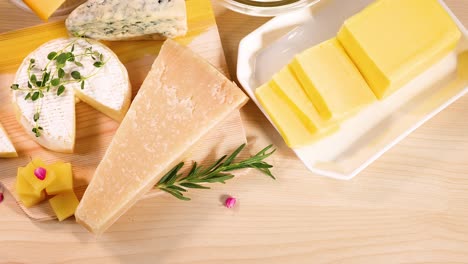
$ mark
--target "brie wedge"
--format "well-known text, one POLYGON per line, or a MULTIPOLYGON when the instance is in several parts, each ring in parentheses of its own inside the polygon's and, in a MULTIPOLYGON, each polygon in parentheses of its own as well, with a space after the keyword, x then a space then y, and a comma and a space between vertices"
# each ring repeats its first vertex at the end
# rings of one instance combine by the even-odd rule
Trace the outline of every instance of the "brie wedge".
POLYGON ((66 21, 66 27, 70 32, 96 39, 113 41, 120 40, 152 39, 171 38, 185 35, 187 31, 187 20, 185 0, 134 0, 130 1, 110 0, 89 0, 74 10, 69 16, 66 21))
POLYGON ((10 158, 17 157, 17 154, 15 149, 2 125, 0 123, 0 158, 10 158))
MULTIPOLYGON (((21 88, 13 91, 13 103, 15 107, 17 119, 29 134, 42 146, 54 151, 68 153, 73 152, 75 140, 75 109, 76 97, 117 121, 121 122, 130 104, 131 94, 131 87, 126 69, 113 52, 105 46, 95 41, 73 38, 69 39, 61 38, 46 43, 27 56, 17 71, 14 83, 21 88), (65 83, 66 89, 61 95, 57 95, 57 87, 51 87, 50 91, 44 93, 44 97, 34 101, 25 99, 28 92, 28 69, 33 58, 35 67, 30 71, 37 75, 39 80, 42 75, 41 69, 45 67, 49 61, 48 54, 54 51, 58 52, 66 47, 66 51, 70 50, 72 45, 68 45, 74 41, 74 54, 82 54, 87 48, 92 47, 92 51, 102 53, 105 64, 99 68, 93 66, 94 61, 91 56, 80 56, 75 59, 82 65, 68 61, 63 69, 66 74, 64 78, 71 81, 65 83), (79 71, 82 76, 87 77, 82 88, 80 82, 74 81, 70 74, 74 71, 79 71), (42 127, 41 135, 38 137, 31 131, 38 126, 42 127), (34 119, 35 113, 39 113, 40 117, 37 123, 34 119)), ((50 63, 48 68, 52 73, 56 72, 55 63, 50 63)))

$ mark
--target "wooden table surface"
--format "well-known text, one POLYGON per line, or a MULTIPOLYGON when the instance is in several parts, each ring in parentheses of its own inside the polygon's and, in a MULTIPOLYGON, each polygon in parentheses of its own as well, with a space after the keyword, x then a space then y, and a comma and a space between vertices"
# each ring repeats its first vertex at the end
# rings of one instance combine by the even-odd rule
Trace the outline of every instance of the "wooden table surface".
MULTIPOLYGON (((311 174, 284 144, 253 103, 249 103, 242 111, 250 144, 259 149, 272 142, 278 147, 278 153, 270 160, 275 166, 276 182, 255 173, 232 181, 226 185, 217 185, 210 191, 192 192, 192 202, 180 202, 167 195, 141 201, 127 213, 103 236, 96 238, 71 220, 60 223, 54 221, 38 223, 29 221, 8 193, 0 206, 0 263, 201 263, 199 264, 299 263, 468 263, 468 97, 465 96, 413 133, 351 181, 338 181, 311 174), (221 201, 228 193, 239 198, 239 205, 234 211, 222 207, 221 201)), ((215 12, 230 71, 235 74, 237 47, 239 40, 269 19, 249 17, 229 11, 215 4, 215 12)), ((5 0, 0 0, 0 32, 37 24, 41 21, 23 12, 5 0)), ((468 0, 446 0, 448 4, 461 19, 468 27, 468 0)))

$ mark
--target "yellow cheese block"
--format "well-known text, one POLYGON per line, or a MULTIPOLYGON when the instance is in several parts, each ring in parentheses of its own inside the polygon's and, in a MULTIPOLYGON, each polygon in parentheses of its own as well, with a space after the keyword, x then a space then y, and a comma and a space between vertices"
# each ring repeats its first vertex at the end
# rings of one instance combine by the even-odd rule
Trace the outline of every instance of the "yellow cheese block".
POLYGON ((56 177, 54 181, 49 184, 46 188, 46 194, 53 195, 65 192, 69 192, 73 191, 73 184, 72 167, 70 163, 57 162, 46 167, 53 171, 56 177))
POLYGON ((41 190, 40 195, 40 196, 23 195, 19 194, 20 201, 22 202, 25 207, 29 207, 28 208, 38 204, 39 203, 44 200, 45 200, 46 196, 45 192, 41 190))
POLYGON ((25 4, 29 6, 42 20, 47 21, 50 16, 66 1, 64 0, 23 0, 25 4))
POLYGON ((172 40, 167 40, 162 47, 159 54, 113 139, 88 186, 75 215, 78 222, 96 234, 102 233, 157 183, 161 177, 181 161, 184 154, 202 137, 232 113, 246 103, 248 99, 242 90, 211 65, 188 48, 183 46, 172 40))
POLYGON ((287 145, 291 147, 300 147, 312 143, 318 139, 330 133, 332 130, 319 131, 316 125, 310 122, 310 119, 301 112, 296 109, 273 82, 270 82, 256 89, 255 92, 257 98, 277 128, 287 145))
POLYGON ((33 186, 26 180, 24 176, 25 174, 26 168, 22 167, 19 167, 16 179, 15 190, 18 195, 23 196, 29 196, 38 198, 42 196, 42 194, 43 190, 33 188, 33 186))
POLYGON ((308 97, 301 85, 296 78, 290 67, 286 66, 276 74, 273 77, 273 79, 270 85, 274 86, 275 91, 286 101, 292 110, 296 113, 299 118, 301 118, 303 123, 313 131, 321 130, 322 134, 325 130, 332 129, 336 129, 337 125, 337 122, 330 120, 324 120, 320 115, 312 102, 308 97))
POLYGON ((437 0, 380 0, 375 2, 362 11, 345 22, 338 34, 338 39, 359 69, 378 98, 384 98, 438 61, 454 49, 461 36, 461 34, 456 25, 437 0))
POLYGON ((24 168, 23 172, 24 172, 23 176, 24 178, 32 187, 33 188, 38 191, 42 191, 43 190, 55 180, 56 176, 53 170, 48 169, 48 166, 41 160, 37 158, 35 158, 24 168), (35 176, 34 171, 37 167, 42 167, 46 169, 46 176, 44 180, 40 180, 35 176))
POLYGON ((67 192, 61 193, 49 199, 49 202, 57 217, 59 221, 62 221, 71 216, 75 213, 77 206, 78 208, 79 201, 74 192, 72 190, 71 192, 67 192))
POLYGON ((333 38, 309 49, 297 55, 290 65, 304 89, 318 111, 321 117, 327 120, 331 119, 338 120, 342 120, 360 109, 376 100, 375 96, 361 75, 336 38, 333 38))

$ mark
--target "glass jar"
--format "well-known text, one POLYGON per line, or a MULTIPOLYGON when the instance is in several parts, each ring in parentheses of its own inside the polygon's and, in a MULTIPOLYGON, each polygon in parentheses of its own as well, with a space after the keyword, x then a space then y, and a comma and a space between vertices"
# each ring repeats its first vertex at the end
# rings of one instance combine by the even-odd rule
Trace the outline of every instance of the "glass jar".
POLYGON ((227 8, 237 12, 253 16, 258 16, 271 17, 290 12, 313 5, 319 2, 321 0, 219 0, 223 6, 227 7, 227 8))
MULTIPOLYGON (((87 1, 85 0, 66 0, 53 15, 54 16, 59 16, 68 14, 72 11, 77 7, 83 3, 87 1)), ((24 0, 10 0, 12 3, 24 10, 29 12, 33 12, 32 11, 23 1, 24 0)))

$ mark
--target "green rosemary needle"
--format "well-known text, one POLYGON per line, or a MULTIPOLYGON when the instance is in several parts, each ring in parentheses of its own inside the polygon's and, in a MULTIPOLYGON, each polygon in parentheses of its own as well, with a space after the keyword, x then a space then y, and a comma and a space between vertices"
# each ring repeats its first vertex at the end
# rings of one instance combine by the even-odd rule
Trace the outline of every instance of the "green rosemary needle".
POLYGON ((226 181, 235 177, 231 172, 236 170, 248 168, 255 168, 273 179, 275 179, 270 170, 273 166, 264 161, 267 158, 275 152, 272 145, 269 145, 253 156, 244 160, 239 161, 235 161, 240 152, 245 148, 246 144, 242 144, 229 156, 225 155, 208 167, 204 167, 194 162, 189 172, 185 176, 180 173, 180 171, 184 164, 184 162, 182 162, 177 165, 161 178, 161 179, 154 187, 169 193, 180 200, 191 200, 183 194, 189 189, 209 189, 211 188, 200 184, 207 183, 225 183, 226 181))

